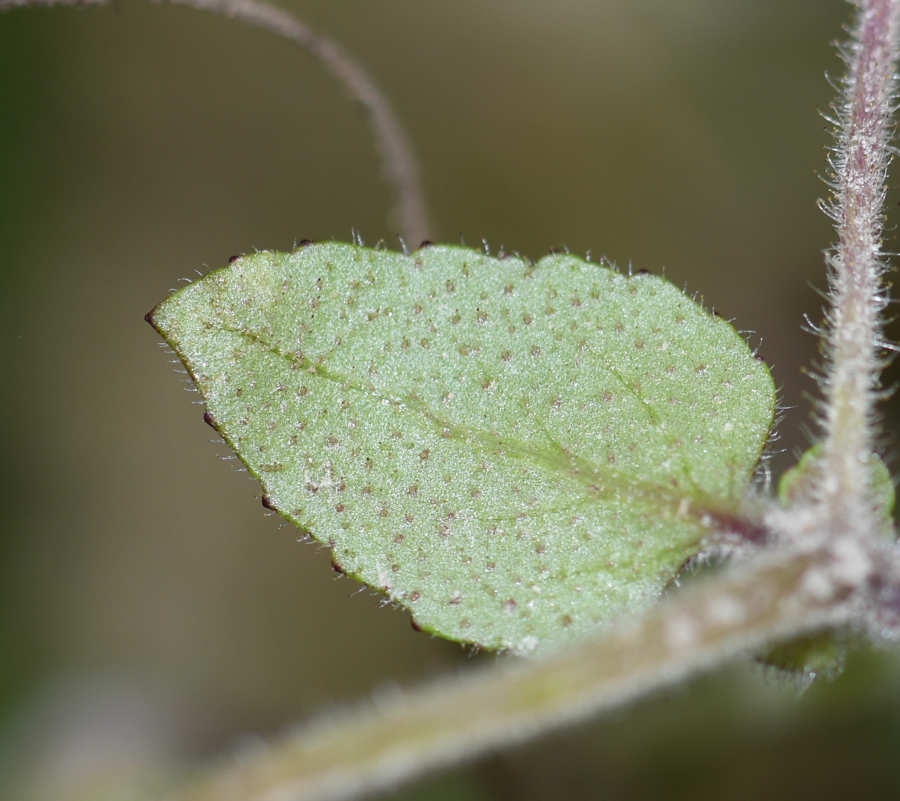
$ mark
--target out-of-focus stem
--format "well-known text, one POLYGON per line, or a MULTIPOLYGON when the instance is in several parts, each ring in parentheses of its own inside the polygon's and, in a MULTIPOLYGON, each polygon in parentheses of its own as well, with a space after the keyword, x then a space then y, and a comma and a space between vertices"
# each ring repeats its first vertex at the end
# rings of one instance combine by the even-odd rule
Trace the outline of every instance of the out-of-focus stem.
POLYGON ((842 85, 842 99, 838 109, 837 145, 832 162, 834 169, 834 195, 826 210, 834 218, 839 240, 829 259, 832 268, 831 307, 828 317, 822 480, 819 499, 835 533, 872 531, 873 523, 870 481, 873 447, 873 411, 878 389, 879 351, 881 344, 880 313, 884 307, 881 246, 886 175, 889 158, 889 141, 893 131, 891 117, 896 75, 899 0, 860 0, 853 40, 844 52, 849 72, 842 85))
POLYGON ((153 0, 157 2, 182 5, 236 19, 292 41, 317 58, 325 68, 366 111, 387 178, 395 188, 397 199, 395 217, 401 233, 412 247, 416 247, 421 241, 432 239, 424 195, 412 146, 402 126, 394 114, 388 101, 362 67, 334 42, 316 33, 301 21, 283 10, 256 0, 153 0))
POLYGON ((414 691, 402 692, 356 711, 320 721, 238 765, 214 770, 186 791, 172 796, 167 801, 332 801, 364 795, 414 778, 428 771, 506 745, 531 738, 563 724, 579 720, 783 638, 847 622, 854 587, 845 583, 826 550, 803 553, 775 553, 768 559, 699 583, 640 619, 625 621, 608 634, 535 662, 502 666, 414 691))
MULTIPOLYGON (((153 2, 181 5, 232 18, 282 37, 298 45, 316 58, 325 68, 365 110, 387 180, 392 184, 396 195, 396 206, 392 216, 401 234, 412 247, 432 237, 425 198, 413 149, 404 129, 395 115, 388 101, 363 68, 334 42, 316 33, 307 25, 287 12, 257 0, 153 0, 153 2)), ((71 6, 104 5, 112 0, 0 0, 0 11, 19 7, 64 5, 71 6)))

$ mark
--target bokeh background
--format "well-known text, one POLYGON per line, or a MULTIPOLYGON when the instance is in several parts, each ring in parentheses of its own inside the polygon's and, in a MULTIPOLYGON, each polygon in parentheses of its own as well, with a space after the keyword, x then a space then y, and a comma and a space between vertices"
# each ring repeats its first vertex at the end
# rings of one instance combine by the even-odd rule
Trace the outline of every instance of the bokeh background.
MULTIPOLYGON (((390 199, 363 116, 312 58, 265 34, 190 10, 119 0, 109 8, 29 10, 0 15, 0 471, 0 797, 49 799, 166 764, 252 748, 256 738, 392 683, 406 684, 493 660, 414 632, 402 610, 378 609, 375 598, 331 572, 327 552, 303 545, 260 507, 257 486, 223 457, 143 315, 180 282, 252 249, 285 249, 306 238, 398 242, 387 216, 390 199)), ((554 245, 660 273, 747 329, 774 371, 785 408, 776 474, 806 445, 814 383, 800 372, 818 357, 816 339, 800 330, 804 311, 819 319, 829 224, 816 207, 829 137, 822 117, 833 95, 824 74, 841 74, 832 45, 850 13, 840 0, 369 0, 281 0, 283 4, 354 53, 389 95, 416 146, 438 238, 541 256, 554 245)), ((737 667, 599 720, 389 795, 405 799, 825 799, 896 797, 900 787, 900 663, 896 654, 862 652, 838 681, 805 692, 757 668, 737 667)), ((891 457, 897 409, 887 406, 885 446, 891 457)))

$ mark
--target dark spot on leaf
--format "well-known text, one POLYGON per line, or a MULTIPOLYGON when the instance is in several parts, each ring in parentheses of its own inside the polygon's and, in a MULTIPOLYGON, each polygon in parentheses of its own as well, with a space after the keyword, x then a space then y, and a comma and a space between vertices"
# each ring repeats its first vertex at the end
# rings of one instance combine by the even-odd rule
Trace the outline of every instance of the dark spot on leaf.
POLYGON ((267 496, 263 495, 261 498, 261 502, 264 507, 273 511, 277 511, 273 501, 267 496))
POLYGON ((241 255, 234 255, 228 258, 228 264, 232 264, 242 257, 239 256, 241 255))

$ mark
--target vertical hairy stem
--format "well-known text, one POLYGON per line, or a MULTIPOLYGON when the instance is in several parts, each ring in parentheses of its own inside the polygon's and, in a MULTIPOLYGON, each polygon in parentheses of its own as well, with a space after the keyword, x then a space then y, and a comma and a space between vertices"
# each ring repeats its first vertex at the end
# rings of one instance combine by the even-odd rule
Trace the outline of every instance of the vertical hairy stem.
MULTIPOLYGON (((296 801, 300 799, 344 799, 395 785, 426 771, 519 741, 609 708, 778 641, 859 620, 860 599, 872 573, 866 548, 856 546, 875 530, 870 481, 873 447, 873 408, 878 392, 880 314, 885 304, 881 239, 897 53, 900 0, 858 0, 853 40, 844 52, 848 67, 837 112, 837 147, 833 156, 834 194, 826 209, 835 219, 838 242, 830 256, 832 305, 828 320, 821 474, 817 506, 807 518, 804 546, 771 551, 685 589, 638 619, 623 620, 602 635, 537 661, 497 669, 395 696, 313 725, 236 766, 220 766, 169 796, 180 801, 296 801), (821 534, 832 535, 821 548, 814 540, 821 534)), ((157 0, 211 11, 277 33, 313 53, 367 110, 388 174, 399 194, 401 229, 414 245, 429 235, 415 163, 406 136, 366 73, 335 46, 283 11, 253 0, 157 0)), ((0 9, 26 5, 86 5, 109 0, 0 0, 0 9)), ((797 536, 805 509, 788 509, 783 515, 797 536)), ((885 594, 897 606, 896 582, 885 594)))
POLYGON ((885 303, 881 278, 884 269, 881 248, 885 186, 892 128, 891 118, 897 54, 899 0, 859 0, 852 42, 842 51, 848 67, 837 112, 837 146, 831 163, 834 169, 834 194, 826 209, 835 221, 839 240, 830 256, 832 306, 828 319, 823 454, 821 498, 834 533, 871 530, 872 516, 869 488, 873 441, 873 407, 877 398, 880 345, 880 314, 885 303))

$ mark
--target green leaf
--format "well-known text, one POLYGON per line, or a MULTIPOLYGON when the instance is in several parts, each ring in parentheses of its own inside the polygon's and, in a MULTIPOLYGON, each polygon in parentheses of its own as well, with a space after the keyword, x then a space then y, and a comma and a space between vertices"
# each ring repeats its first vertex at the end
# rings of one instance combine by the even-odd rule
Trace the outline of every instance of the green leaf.
POLYGON ((820 678, 832 680, 838 677, 844 670, 847 654, 847 631, 828 631, 795 639, 770 648, 757 655, 757 661, 793 675, 804 683, 820 678))
POLYGON ((775 400, 771 376, 736 332, 661 278, 645 274, 630 276, 566 255, 549 255, 535 265, 518 258, 493 259, 466 248, 429 246, 410 255, 332 243, 309 245, 292 254, 260 253, 242 258, 173 295, 147 317, 178 352, 207 402, 208 418, 265 488, 264 503, 331 547, 335 565, 411 610, 416 626, 451 639, 525 654, 578 637, 622 613, 651 605, 685 561, 699 550, 713 523, 738 512, 772 423, 775 400))
MULTIPOLYGON (((818 444, 809 448, 802 456, 796 465, 784 473, 779 481, 778 494, 783 506, 788 506, 799 503, 812 503, 815 498, 817 484, 823 479, 821 466, 822 448, 818 444)), ((871 454, 870 459, 870 494, 876 513, 882 524, 884 535, 893 539, 895 535, 893 522, 891 517, 895 503, 895 489, 893 479, 887 467, 877 454, 871 454)))
MULTIPOLYGON (((781 643, 758 654, 758 661, 799 677, 812 679, 822 676, 835 679, 843 670, 847 651, 847 631, 827 631, 781 643)), ((822 446, 816 443, 803 454, 797 464, 782 475, 778 488, 779 499, 785 507, 815 502, 818 484, 822 481, 822 446)), ((879 455, 872 454, 870 458, 871 498, 885 537, 893 540, 896 536, 895 527, 891 516, 895 502, 895 489, 890 472, 879 455)))

